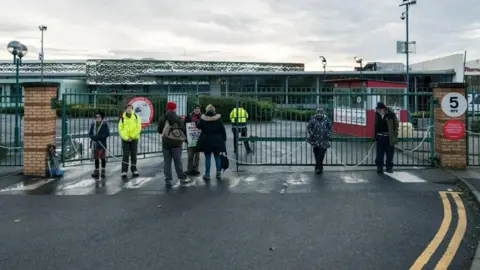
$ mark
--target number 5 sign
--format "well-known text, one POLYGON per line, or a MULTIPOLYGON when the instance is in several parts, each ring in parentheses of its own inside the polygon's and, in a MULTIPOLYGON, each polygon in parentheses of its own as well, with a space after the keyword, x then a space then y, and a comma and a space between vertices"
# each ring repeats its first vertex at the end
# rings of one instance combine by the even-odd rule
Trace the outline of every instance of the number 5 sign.
POLYGON ((463 115, 466 111, 467 109, 467 101, 463 95, 459 93, 453 92, 446 94, 443 98, 441 102, 441 107, 443 111, 447 116, 452 117, 459 117, 463 115))

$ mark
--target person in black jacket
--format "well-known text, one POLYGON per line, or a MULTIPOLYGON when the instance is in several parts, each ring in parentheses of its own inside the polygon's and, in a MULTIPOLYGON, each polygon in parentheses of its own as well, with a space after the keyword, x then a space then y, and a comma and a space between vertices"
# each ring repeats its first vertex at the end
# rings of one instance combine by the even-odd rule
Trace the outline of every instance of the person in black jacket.
POLYGON ((177 175, 182 185, 185 185, 191 182, 191 181, 184 172, 181 158, 183 142, 186 142, 186 134, 184 121, 176 114, 176 104, 173 102, 167 102, 167 112, 159 119, 157 131, 162 135, 162 144, 164 160, 164 169, 165 183, 168 189, 172 186, 172 159, 174 163, 177 175), (171 131, 168 135, 165 129, 167 121, 171 131), (182 138, 181 140, 177 138, 182 138))
POLYGON ((395 146, 398 141, 399 125, 399 121, 394 111, 386 106, 383 102, 378 102, 376 107, 377 111, 375 115, 374 130, 374 141, 376 141, 376 149, 377 149, 375 162, 377 166, 377 173, 383 173, 384 163, 386 166, 386 173, 393 173, 393 162, 395 146), (386 156, 386 162, 384 161, 386 156))
POLYGON ((100 175, 103 179, 105 177, 106 157, 107 138, 111 135, 107 124, 104 120, 104 114, 100 112, 95 115, 95 122, 91 124, 89 135, 91 140, 91 144, 92 154, 94 159, 95 165, 95 170, 91 177, 98 178, 100 175), (100 173, 100 160, 102 168, 100 173))
POLYGON ((220 156, 219 154, 226 151, 226 131, 221 119, 221 115, 216 113, 214 108, 211 104, 206 107, 206 111, 204 115, 202 115, 196 125, 201 131, 201 133, 197 145, 197 152, 204 152, 205 158, 205 173, 203 177, 204 181, 209 181, 210 177, 211 157, 213 152, 216 168, 216 179, 221 181, 221 169, 222 169, 220 156))

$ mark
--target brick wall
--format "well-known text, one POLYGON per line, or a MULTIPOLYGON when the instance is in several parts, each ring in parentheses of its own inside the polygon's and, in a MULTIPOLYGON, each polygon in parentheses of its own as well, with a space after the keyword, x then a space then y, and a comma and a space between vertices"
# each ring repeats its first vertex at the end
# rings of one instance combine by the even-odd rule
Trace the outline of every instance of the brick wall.
POLYGON ((24 174, 30 176, 46 176, 47 144, 55 144, 56 138, 56 111, 51 108, 51 99, 57 96, 58 84, 46 83, 27 83, 23 85, 24 87, 24 174))
POLYGON ((455 92, 465 95, 465 85, 461 83, 455 83, 441 84, 432 84, 434 99, 436 103, 434 110, 435 147, 435 151, 440 157, 440 165, 445 168, 460 169, 466 168, 467 162, 467 147, 466 137, 459 140, 450 140, 444 137, 443 131, 443 127, 446 121, 451 120, 457 120, 466 123, 466 115, 453 118, 446 115, 441 108, 441 102, 443 97, 448 93, 455 92))

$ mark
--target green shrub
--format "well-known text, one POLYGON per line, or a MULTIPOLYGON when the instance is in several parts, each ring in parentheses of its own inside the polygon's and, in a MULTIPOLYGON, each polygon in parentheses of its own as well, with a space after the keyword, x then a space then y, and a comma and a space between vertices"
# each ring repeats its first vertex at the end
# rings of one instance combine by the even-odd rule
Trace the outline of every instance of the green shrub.
MULTIPOLYGON (((7 107, 5 108, 0 108, 0 114, 15 114, 15 107, 7 107)), ((24 113, 24 109, 22 105, 20 108, 19 106, 19 111, 21 116, 23 117, 24 113)))
MULTIPOLYGON (((249 116, 249 121, 271 121, 273 118, 275 106, 271 102, 262 100, 258 101, 253 99, 242 99, 244 109, 248 112, 249 116)), ((230 113, 236 106, 238 100, 234 97, 203 96, 199 96, 198 101, 202 108, 203 113, 207 105, 212 104, 216 108, 216 112, 222 116, 222 120, 226 123, 230 123, 230 113)), ((186 103, 189 105, 189 109, 191 110, 196 102, 195 97, 186 103)))
POLYGON ((410 117, 413 119, 424 118, 430 118, 430 112, 428 111, 423 111, 425 112, 420 111, 418 112, 414 112, 410 113, 410 117))
POLYGON ((0 144, 0 161, 3 160, 5 160, 7 158, 7 154, 8 150, 6 147, 5 149, 6 145, 2 144, 0 144))
POLYGON ((285 120, 295 121, 308 122, 316 112, 315 110, 310 110, 290 109, 280 109, 276 110, 276 119, 285 120))
POLYGON ((471 131, 476 133, 480 133, 480 120, 473 120, 471 123, 471 131))

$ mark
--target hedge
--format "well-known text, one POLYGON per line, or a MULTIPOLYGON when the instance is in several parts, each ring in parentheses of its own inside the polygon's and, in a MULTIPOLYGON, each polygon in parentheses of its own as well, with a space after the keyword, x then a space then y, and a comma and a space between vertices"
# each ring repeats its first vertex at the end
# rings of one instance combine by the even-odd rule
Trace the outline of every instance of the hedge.
MULTIPOLYGON (((316 114, 316 110, 308 109, 278 109, 276 112, 276 119, 294 121, 308 122, 316 114)), ((325 113, 327 117, 331 120, 333 119, 333 110, 325 108, 325 113)))
POLYGON ((476 133, 480 133, 480 120, 473 120, 471 123, 471 131, 476 133))
POLYGON ((3 160, 5 160, 7 156, 8 149, 6 147, 5 149, 6 145, 2 144, 0 144, 0 161, 3 160))
POLYGON ((415 119, 418 118, 430 118, 430 112, 428 111, 418 111, 420 112, 416 112, 410 113, 410 117, 415 119))
MULTIPOLYGON (((107 117, 119 117, 125 108, 125 103, 135 96, 122 96, 121 101, 112 97, 104 97, 97 99, 97 104, 95 109, 92 104, 70 104, 66 106, 66 116, 69 118, 88 118, 93 117, 98 111, 102 111, 107 117)), ((230 122, 229 116, 231 111, 236 105, 236 99, 231 97, 219 97, 205 96, 193 97, 187 97, 187 111, 191 112, 196 103, 200 103, 203 112, 208 104, 212 104, 216 109, 217 113, 221 114, 223 121, 230 122)), ((247 99, 243 100, 244 108, 249 112, 249 121, 272 121, 275 107, 274 104, 268 101, 260 100, 247 99)), ((151 101, 154 108, 154 121, 157 121, 165 112, 168 101, 167 96, 151 96, 147 98, 151 101)), ((0 113, 7 114, 15 114, 15 107, 9 107, 7 108, 0 108, 0 113)), ((62 102, 58 101, 56 112, 57 117, 62 117, 62 102)), ((21 116, 23 116, 23 107, 20 107, 21 116)))
MULTIPOLYGON (((268 101, 260 100, 259 101, 252 99, 242 99, 244 109, 248 112, 249 116, 249 121, 270 121, 273 119, 275 107, 274 104, 268 101)), ((232 109, 236 107, 237 99, 233 97, 225 97, 203 96, 199 96, 198 101, 202 108, 203 113, 207 105, 212 104, 215 108, 217 113, 221 115, 224 122, 229 123, 231 118, 229 116, 232 110, 232 109)), ((189 103, 189 109, 193 108, 193 107, 197 100, 192 99, 189 103)))

